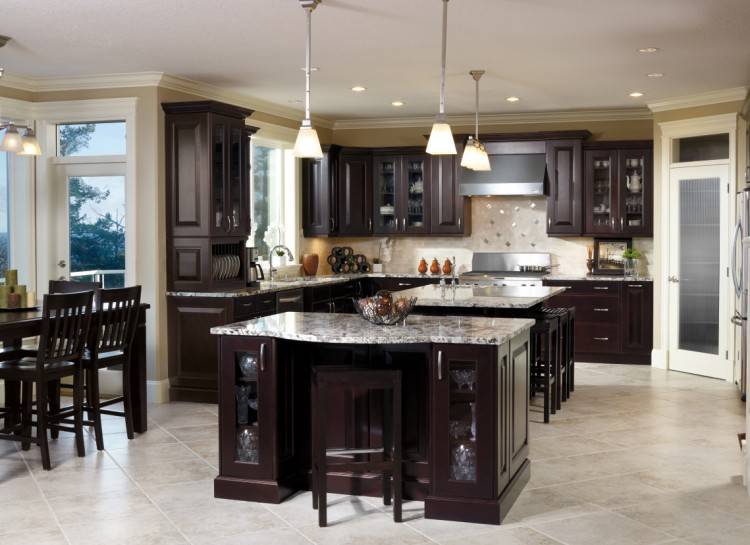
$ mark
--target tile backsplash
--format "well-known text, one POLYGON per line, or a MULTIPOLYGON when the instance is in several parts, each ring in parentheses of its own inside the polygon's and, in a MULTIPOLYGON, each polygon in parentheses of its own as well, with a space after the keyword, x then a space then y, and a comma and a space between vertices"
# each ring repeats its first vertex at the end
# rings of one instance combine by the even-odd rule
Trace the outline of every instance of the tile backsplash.
MULTIPOLYGON (((552 254, 554 274, 582 275, 587 273, 586 263, 587 247, 593 245, 593 239, 580 237, 572 238, 548 237, 546 233, 546 197, 517 197, 503 196, 499 197, 472 197, 472 234, 467 237, 418 237, 342 238, 301 238, 300 243, 300 255, 306 253, 318 253, 320 257, 319 274, 331 274, 330 268, 325 260, 332 246, 352 246, 356 252, 366 254, 369 260, 378 256, 380 247, 387 242, 391 247, 391 260, 384 263, 384 271, 389 272, 415 272, 419 261, 423 256, 429 262, 436 257, 441 264, 445 258, 455 256, 459 267, 459 272, 470 270, 472 253, 476 251, 547 252, 552 254)), ((649 238, 636 238, 632 243, 642 254, 641 273, 649 276, 653 255, 653 240, 649 238)))

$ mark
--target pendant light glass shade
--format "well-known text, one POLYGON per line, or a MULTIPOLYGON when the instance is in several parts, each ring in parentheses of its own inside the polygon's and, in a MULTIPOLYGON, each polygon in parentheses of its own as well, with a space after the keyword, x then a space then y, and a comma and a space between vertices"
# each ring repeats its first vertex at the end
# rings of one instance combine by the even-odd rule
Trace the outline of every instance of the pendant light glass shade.
POLYGON ((462 167, 477 171, 487 171, 491 170, 488 156, 484 147, 479 141, 470 136, 465 147, 461 162, 462 167))
POLYGON ((312 126, 303 124, 298 133, 294 148, 294 156, 300 158, 310 158, 319 159, 323 157, 323 154, 319 139, 316 131, 312 126))
POLYGON ((13 152, 18 152, 22 150, 22 138, 18 131, 14 125, 10 125, 5 129, 5 134, 0 145, 0 151, 13 152))
POLYGON ((456 155, 457 151, 450 126, 447 121, 445 113, 445 83, 446 63, 447 41, 447 10, 448 0, 443 0, 442 39, 441 74, 440 100, 439 113, 432 127, 426 150, 427 153, 433 155, 456 155))
POLYGON ((41 149, 38 141, 32 129, 27 129, 25 134, 22 139, 22 150, 17 154, 23 156, 37 156, 41 155, 41 149))
POLYGON ((450 125, 442 119, 436 119, 431 131, 426 150, 427 153, 433 155, 453 155, 457 154, 455 143, 450 125))

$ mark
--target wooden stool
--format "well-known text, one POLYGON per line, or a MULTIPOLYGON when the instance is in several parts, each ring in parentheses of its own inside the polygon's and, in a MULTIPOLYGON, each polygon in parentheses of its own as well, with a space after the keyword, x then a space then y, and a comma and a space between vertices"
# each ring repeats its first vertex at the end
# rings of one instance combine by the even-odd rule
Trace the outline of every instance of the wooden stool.
POLYGON ((550 414, 555 414, 557 405, 557 390, 559 345, 559 319, 555 316, 550 316, 542 312, 535 317, 536 322, 531 331, 531 377, 532 395, 538 391, 542 391, 544 395, 544 422, 548 423, 550 419, 550 414))
POLYGON ((402 522, 402 447, 401 432, 402 410, 401 385, 401 370, 364 369, 341 366, 313 366, 311 399, 312 417, 312 485, 313 507, 319 511, 319 527, 327 526, 327 471, 349 471, 357 473, 381 472, 383 476, 383 497, 385 505, 390 505, 393 496, 393 516, 395 522, 402 522), (355 390, 384 390, 391 398, 392 410, 384 410, 383 448, 354 448, 326 449, 327 404, 330 394, 336 391, 355 390), (328 463, 329 457, 347 460, 328 463), (354 460, 364 456, 367 460, 354 460))
POLYGON ((557 391, 556 408, 560 411, 562 403, 568 399, 569 395, 569 378, 568 374, 569 366, 570 334, 569 317, 568 308, 545 308, 544 311, 548 316, 555 317, 558 321, 558 327, 559 331, 558 338, 557 379, 556 383, 557 391))

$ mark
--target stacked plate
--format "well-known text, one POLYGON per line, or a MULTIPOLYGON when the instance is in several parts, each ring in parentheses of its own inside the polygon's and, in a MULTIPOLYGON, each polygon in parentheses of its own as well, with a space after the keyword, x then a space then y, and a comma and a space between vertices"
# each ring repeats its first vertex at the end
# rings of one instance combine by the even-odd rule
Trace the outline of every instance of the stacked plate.
POLYGON ((217 255, 212 257, 212 264, 213 278, 216 280, 222 280, 235 278, 239 276, 241 265, 241 260, 239 256, 235 255, 217 255))

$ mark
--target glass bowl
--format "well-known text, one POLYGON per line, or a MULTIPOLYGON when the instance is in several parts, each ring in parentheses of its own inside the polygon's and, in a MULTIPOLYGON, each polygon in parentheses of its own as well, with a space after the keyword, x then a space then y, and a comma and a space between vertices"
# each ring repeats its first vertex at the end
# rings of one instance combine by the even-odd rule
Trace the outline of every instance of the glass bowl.
POLYGON ((359 315, 369 322, 378 325, 394 325, 403 321, 411 312, 415 306, 417 301, 417 297, 395 297, 388 290, 380 290, 375 296, 358 299, 353 299, 354 307, 359 315))

